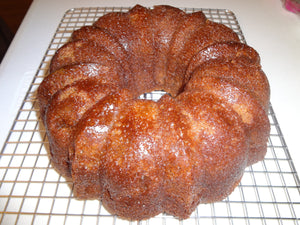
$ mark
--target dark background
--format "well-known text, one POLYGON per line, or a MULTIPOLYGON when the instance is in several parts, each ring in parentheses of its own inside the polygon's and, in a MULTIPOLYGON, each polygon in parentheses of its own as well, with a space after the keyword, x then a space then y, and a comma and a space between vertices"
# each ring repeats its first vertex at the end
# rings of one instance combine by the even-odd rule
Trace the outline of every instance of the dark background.
POLYGON ((4 55, 18 29, 23 19, 33 0, 0 0, 0 64, 4 55))

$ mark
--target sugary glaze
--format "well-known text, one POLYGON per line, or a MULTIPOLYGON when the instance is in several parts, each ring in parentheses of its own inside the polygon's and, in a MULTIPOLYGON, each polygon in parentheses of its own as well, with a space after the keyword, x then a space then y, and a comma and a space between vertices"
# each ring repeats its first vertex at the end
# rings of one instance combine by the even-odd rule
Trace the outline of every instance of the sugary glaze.
POLYGON ((261 68, 259 55, 253 48, 240 42, 238 36, 228 27, 207 20, 202 12, 187 14, 177 8, 161 5, 150 9, 137 5, 127 13, 121 12, 110 13, 101 17, 91 26, 85 26, 73 33, 70 41, 57 51, 50 64, 50 73, 44 80, 38 90, 41 117, 46 127, 50 145, 51 160, 54 167, 63 175, 72 179, 74 184, 74 196, 80 199, 99 199, 110 212, 122 217, 134 220, 146 219, 163 212, 171 214, 181 219, 188 218, 198 204, 219 201, 228 196, 238 184, 246 167, 264 158, 270 127, 267 115, 270 93, 268 81, 261 68), (149 100, 138 99, 138 95, 156 90, 164 90, 168 93, 156 102, 149 100))

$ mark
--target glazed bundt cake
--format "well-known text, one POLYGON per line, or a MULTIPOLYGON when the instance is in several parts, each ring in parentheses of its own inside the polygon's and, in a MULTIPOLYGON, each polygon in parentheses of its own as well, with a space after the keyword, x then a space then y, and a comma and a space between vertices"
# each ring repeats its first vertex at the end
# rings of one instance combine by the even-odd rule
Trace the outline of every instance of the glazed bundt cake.
POLYGON ((112 12, 101 17, 91 26, 85 26, 73 33, 70 41, 61 47, 55 54, 50 65, 50 73, 39 86, 38 95, 41 117, 45 125, 49 141, 52 164, 63 176, 73 179, 75 197, 82 199, 99 199, 110 212, 124 218, 136 220, 149 218, 163 212, 173 215, 180 219, 187 218, 200 203, 209 203, 222 200, 230 194, 238 184, 246 167, 263 159, 265 155, 270 128, 267 114, 269 105, 270 91, 268 81, 261 68, 259 55, 253 48, 240 42, 238 35, 226 26, 207 20, 204 14, 200 11, 188 14, 177 8, 163 5, 150 9, 137 5, 127 12, 112 12), (139 99, 140 94, 162 89, 167 93, 157 101, 139 99))

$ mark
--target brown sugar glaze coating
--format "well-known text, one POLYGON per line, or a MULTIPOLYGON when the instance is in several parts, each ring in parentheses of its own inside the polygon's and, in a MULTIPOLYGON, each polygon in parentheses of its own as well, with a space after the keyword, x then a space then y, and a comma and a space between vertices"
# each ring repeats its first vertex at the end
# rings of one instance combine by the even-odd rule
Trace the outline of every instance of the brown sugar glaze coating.
POLYGON ((50 64, 50 73, 41 84, 38 90, 38 96, 41 117, 45 125, 49 140, 51 161, 56 170, 64 176, 72 179, 74 186, 74 196, 79 199, 99 199, 111 213, 130 220, 147 219, 164 212, 181 219, 188 218, 199 204, 220 201, 228 196, 239 183, 246 167, 263 159, 266 152, 270 127, 267 114, 270 96, 270 90, 267 78, 261 68, 259 55, 253 48, 240 42, 237 34, 225 26, 208 20, 201 11, 188 14, 177 8, 164 5, 156 6, 151 9, 137 5, 127 12, 117 12, 109 13, 101 17, 92 26, 85 26, 73 32, 71 39, 56 52, 50 64), (162 89, 168 93, 157 101, 137 99, 140 94, 162 89))

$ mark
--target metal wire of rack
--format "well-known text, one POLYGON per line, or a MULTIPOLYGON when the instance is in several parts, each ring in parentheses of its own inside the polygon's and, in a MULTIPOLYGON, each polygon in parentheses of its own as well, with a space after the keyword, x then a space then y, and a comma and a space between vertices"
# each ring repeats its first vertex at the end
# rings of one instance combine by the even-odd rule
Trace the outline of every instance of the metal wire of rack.
MULTIPOLYGON (((214 224, 229 224, 250 225, 289 224, 300 225, 300 183, 282 133, 274 112, 270 104, 269 117, 271 124, 271 133, 268 144, 268 152, 264 160, 246 169, 243 179, 233 193, 223 201, 211 204, 200 205, 188 220, 179 220, 168 215, 162 214, 145 221, 126 221, 108 213, 102 206, 100 201, 80 201, 72 198, 72 183, 59 175, 52 167, 48 157, 48 142, 43 124, 40 120, 36 98, 36 91, 39 84, 47 74, 49 63, 56 50, 67 41, 73 31, 85 25, 90 25, 100 16, 112 11, 126 11, 130 8, 78 8, 67 11, 63 17, 44 56, 21 106, 0 155, 0 223, 5 225, 18 224, 117 224, 160 224, 164 225, 171 224, 214 224)), ((239 36, 242 42, 246 42, 235 15, 230 10, 216 9, 203 9, 185 8, 186 13, 198 10, 202 10, 209 19, 226 25, 234 30, 239 36)), ((155 92, 140 96, 143 98, 158 99, 164 92, 155 92)))

